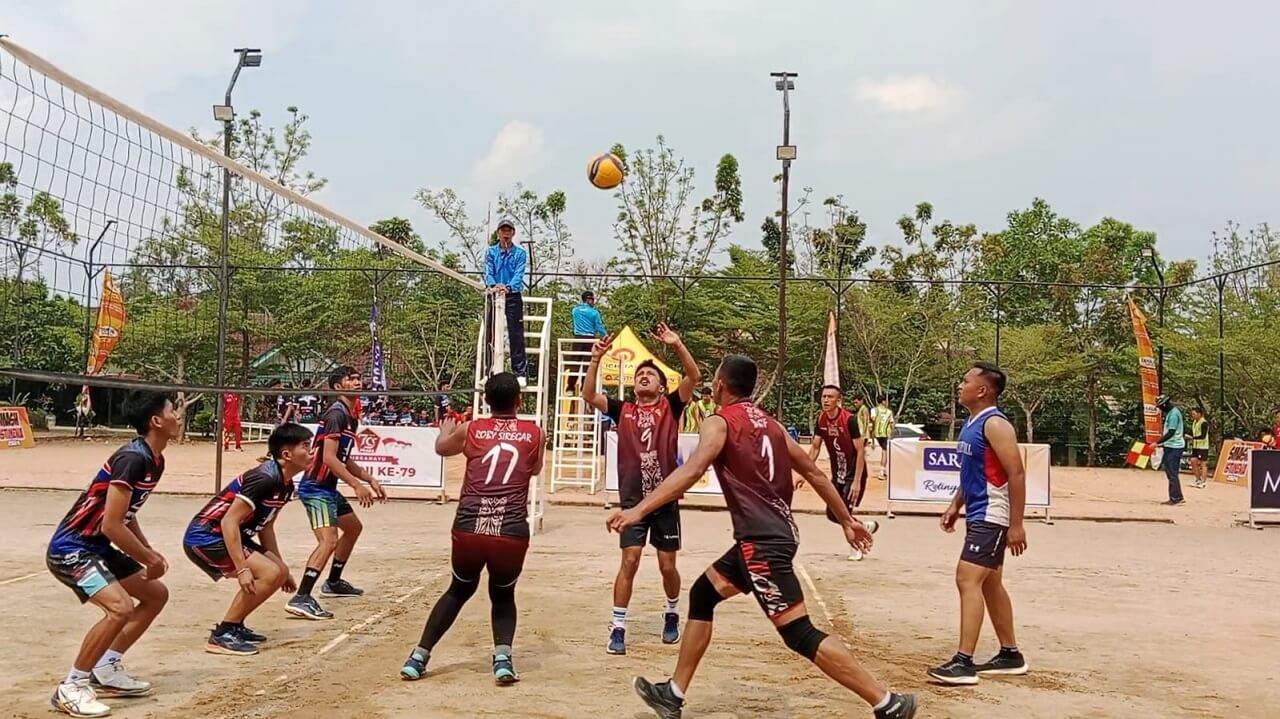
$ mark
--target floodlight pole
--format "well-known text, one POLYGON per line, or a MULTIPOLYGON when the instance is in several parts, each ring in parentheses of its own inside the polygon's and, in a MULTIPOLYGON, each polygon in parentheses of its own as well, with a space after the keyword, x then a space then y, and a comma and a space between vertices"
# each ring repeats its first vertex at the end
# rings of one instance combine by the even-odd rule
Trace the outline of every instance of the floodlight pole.
POLYGON ((776 386, 777 390, 777 418, 786 427, 785 408, 785 368, 787 339, 786 316, 786 289, 788 269, 789 211, 789 178, 791 161, 795 158, 795 148, 790 145, 789 132, 790 111, 789 102, 789 91, 794 89, 793 78, 798 77, 796 73, 784 71, 769 73, 775 79, 775 88, 783 94, 783 144, 777 148, 777 157, 782 163, 781 211, 779 253, 779 286, 778 291, 779 315, 778 358, 776 386))

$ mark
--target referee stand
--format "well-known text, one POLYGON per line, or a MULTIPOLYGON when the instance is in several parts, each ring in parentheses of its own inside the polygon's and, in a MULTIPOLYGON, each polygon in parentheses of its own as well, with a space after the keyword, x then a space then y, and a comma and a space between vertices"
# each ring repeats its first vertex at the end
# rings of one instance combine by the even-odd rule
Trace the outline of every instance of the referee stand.
MULTIPOLYGON (((518 418, 533 421, 546 433, 548 387, 552 302, 550 298, 525 296, 524 303, 523 326, 528 366, 527 385, 522 391, 518 418)), ((473 418, 493 416, 483 398, 483 386, 490 376, 507 370, 509 336, 501 303, 506 300, 500 294, 486 294, 476 353, 476 376, 473 393, 473 418)), ((529 519, 531 534, 536 534, 541 530, 546 506, 546 492, 543 486, 543 473, 532 480, 529 498, 529 519)))

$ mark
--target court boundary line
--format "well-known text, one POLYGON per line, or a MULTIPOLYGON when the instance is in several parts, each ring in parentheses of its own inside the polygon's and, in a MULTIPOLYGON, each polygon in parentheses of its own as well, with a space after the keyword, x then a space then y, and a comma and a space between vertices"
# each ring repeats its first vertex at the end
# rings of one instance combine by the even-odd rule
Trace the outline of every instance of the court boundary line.
POLYGON ((806 584, 812 597, 817 603, 831 629, 843 638, 843 635, 835 624, 832 614, 810 574, 800 562, 793 562, 794 567, 806 584))
POLYGON ((0 581, 0 586, 18 583, 18 582, 38 576, 45 572, 38 571, 32 573, 0 581))

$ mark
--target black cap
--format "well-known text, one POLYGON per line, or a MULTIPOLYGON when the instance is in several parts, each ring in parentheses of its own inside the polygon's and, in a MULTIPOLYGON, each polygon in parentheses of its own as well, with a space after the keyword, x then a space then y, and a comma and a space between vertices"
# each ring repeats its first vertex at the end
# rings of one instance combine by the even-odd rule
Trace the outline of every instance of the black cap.
POLYGON ((581 294, 581 299, 584 301, 595 298, 594 292, 591 290, 586 290, 581 294))
POLYGON ((517 229, 514 223, 511 219, 503 217, 505 218, 500 219, 497 226, 497 229, 500 229, 504 227, 508 227, 513 230, 517 229))

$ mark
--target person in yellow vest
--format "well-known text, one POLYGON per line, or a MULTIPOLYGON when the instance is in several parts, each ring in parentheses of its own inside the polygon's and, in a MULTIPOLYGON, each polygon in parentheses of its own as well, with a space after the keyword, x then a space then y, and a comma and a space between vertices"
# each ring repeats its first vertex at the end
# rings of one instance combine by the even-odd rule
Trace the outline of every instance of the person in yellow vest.
POLYGON ((889 440, 893 435, 896 424, 896 420, 893 412, 889 405, 887 397, 881 395, 877 407, 870 413, 873 425, 873 434, 877 443, 881 449, 879 479, 885 480, 888 458, 888 448, 889 440))
POLYGON ((718 407, 712 398, 712 392, 710 386, 704 385, 700 391, 698 400, 689 404, 683 413, 680 432, 685 433, 700 433, 702 424, 705 419, 715 413, 718 407))
POLYGON ((854 407, 854 412, 857 419, 859 429, 861 436, 865 438, 870 436, 871 420, 870 408, 866 404, 865 400, 861 397, 856 397, 853 399, 854 407))
POLYGON ((1196 407, 1191 409, 1191 432, 1186 436, 1192 454, 1190 464, 1194 478, 1194 488, 1202 488, 1206 487, 1207 462, 1210 443, 1207 418, 1201 408, 1196 407))

